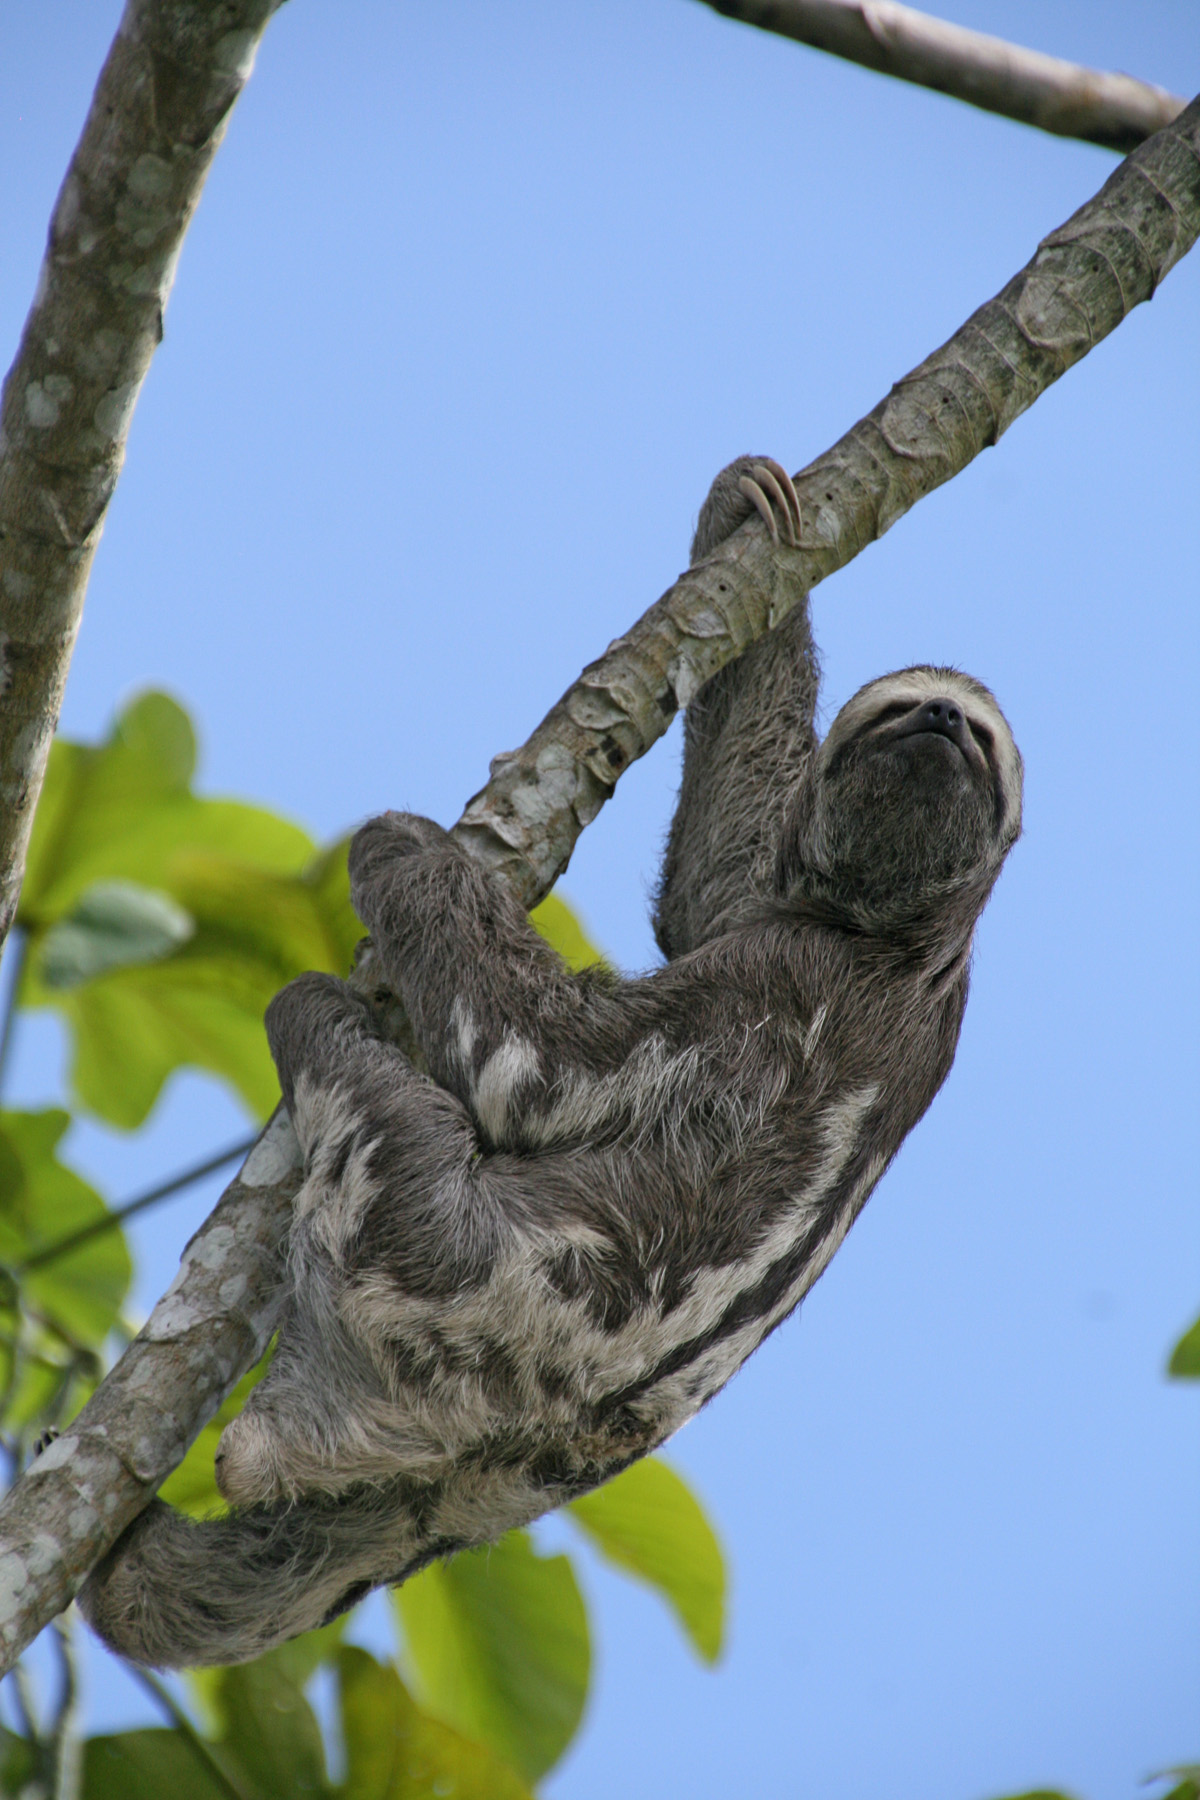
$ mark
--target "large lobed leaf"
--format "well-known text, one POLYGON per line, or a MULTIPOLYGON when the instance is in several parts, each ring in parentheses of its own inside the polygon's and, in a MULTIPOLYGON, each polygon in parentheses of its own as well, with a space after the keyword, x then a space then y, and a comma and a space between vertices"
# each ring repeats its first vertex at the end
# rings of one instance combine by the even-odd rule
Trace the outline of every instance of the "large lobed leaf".
POLYGON ((190 791, 196 756, 194 732, 185 711, 167 695, 149 692, 136 699, 118 716, 108 740, 94 747, 59 739, 54 743, 34 825, 18 921, 27 928, 39 929, 68 913, 83 892, 99 880, 128 879, 150 888, 168 888, 172 861, 180 849, 211 849, 258 867, 288 873, 301 866, 312 853, 312 842, 301 829, 272 813, 240 802, 202 800, 190 791))

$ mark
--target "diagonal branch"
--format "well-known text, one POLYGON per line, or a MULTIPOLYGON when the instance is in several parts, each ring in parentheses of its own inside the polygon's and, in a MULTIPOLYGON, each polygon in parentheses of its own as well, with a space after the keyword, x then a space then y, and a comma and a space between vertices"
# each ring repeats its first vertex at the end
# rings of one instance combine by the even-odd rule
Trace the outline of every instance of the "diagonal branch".
MULTIPOLYGON (((689 571, 569 689, 519 752, 496 759, 488 786, 470 802, 455 831, 472 852, 503 871, 527 905, 544 894, 565 867, 580 831, 599 811, 623 769, 649 748, 703 682, 785 615, 806 589, 845 564, 923 496, 956 474, 1144 299, 1200 235, 1200 104, 1199 100, 1116 170, 1099 194, 1041 244, 1029 265, 822 457, 795 478, 804 517, 801 547, 775 546, 757 519, 748 522, 705 563, 689 571)), ((189 1245, 178 1277, 142 1332, 64 1436, 34 1463, 0 1508, 0 1673, 73 1594, 89 1569, 148 1500, 268 1338, 274 1323, 283 1234, 298 1181, 298 1149, 281 1110, 206 1224, 189 1245)), ((354 979, 370 987, 369 956, 354 979)))
POLYGON ((850 60, 875 71, 906 80, 1054 134, 1077 138, 1126 153, 1172 121, 1187 103, 1181 98, 1125 74, 1094 70, 947 22, 891 0, 704 0, 718 13, 850 60))
POLYGON ((42 271, 17 356, 5 383, 0 418, 0 945, 16 910, 30 830, 60 705, 94 552, 122 461, 136 398, 162 333, 162 317, 182 242, 235 100, 249 77, 259 39, 279 0, 129 0, 55 206, 42 271))

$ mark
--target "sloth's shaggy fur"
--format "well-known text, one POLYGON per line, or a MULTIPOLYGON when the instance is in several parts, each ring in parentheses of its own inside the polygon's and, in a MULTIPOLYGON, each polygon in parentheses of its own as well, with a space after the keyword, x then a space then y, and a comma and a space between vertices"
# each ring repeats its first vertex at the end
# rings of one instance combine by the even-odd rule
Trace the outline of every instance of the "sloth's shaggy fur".
MULTIPOLYGON (((600 1483, 661 1443, 710 1398, 811 1287, 951 1066, 964 1007, 973 928, 1020 826, 1021 762, 989 690, 951 669, 911 668, 868 685, 843 709, 820 746, 813 727, 818 675, 804 604, 710 682, 688 709, 683 786, 667 849, 655 923, 667 966, 635 980, 566 972, 503 885, 430 821, 389 813, 360 830, 350 852, 354 901, 413 1025, 429 1076, 375 1034, 371 1009, 338 979, 309 974, 287 987, 268 1010, 269 1040, 307 1165, 290 1239, 288 1308, 272 1368, 221 1442, 219 1476, 233 1513, 199 1525, 154 1502, 94 1573, 80 1600, 94 1628, 124 1655, 167 1666, 246 1660, 445 1554, 488 1541, 600 1483)), ((799 514, 787 476, 767 460, 740 459, 719 477, 701 515, 692 557, 701 560, 755 507, 789 535, 799 514)))

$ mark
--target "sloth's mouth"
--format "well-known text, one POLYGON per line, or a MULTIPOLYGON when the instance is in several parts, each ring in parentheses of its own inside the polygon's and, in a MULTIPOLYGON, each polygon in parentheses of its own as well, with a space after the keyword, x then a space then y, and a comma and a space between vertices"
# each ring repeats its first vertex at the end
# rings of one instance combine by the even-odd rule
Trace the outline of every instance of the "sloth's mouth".
POLYGON ((947 733, 939 732, 932 728, 923 727, 907 732, 897 733, 891 742, 902 748, 909 745, 916 746, 936 746, 941 750, 969 761, 969 752, 966 746, 956 738, 947 733))

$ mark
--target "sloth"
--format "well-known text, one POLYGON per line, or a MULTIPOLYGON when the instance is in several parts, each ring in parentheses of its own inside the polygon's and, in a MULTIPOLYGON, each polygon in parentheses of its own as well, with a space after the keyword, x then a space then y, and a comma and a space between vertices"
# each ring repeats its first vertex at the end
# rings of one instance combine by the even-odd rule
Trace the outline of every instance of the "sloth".
MULTIPOLYGON (((803 599, 784 622, 708 682, 687 708, 682 788, 667 845, 654 922, 665 965, 635 979, 565 969, 503 883, 431 820, 390 812, 361 828, 349 855, 354 904, 410 1020, 424 1070, 380 1034, 372 1006, 338 978, 310 973, 285 987, 266 1014, 270 1046, 306 1164, 289 1237, 286 1307, 271 1368, 220 1442, 217 1477, 232 1511, 197 1523, 154 1501, 94 1572, 79 1598, 90 1623, 113 1648, 148 1665, 185 1666, 245 1661, 458 1549, 484 1544, 602 1483, 661 1444, 709 1400, 810 1289, 950 1069, 963 1016, 974 927, 1020 826, 1022 763, 990 690, 951 668, 913 667, 869 683, 816 738, 817 665, 803 599)), ((757 509, 773 534, 797 541, 800 509, 789 477, 768 458, 740 458, 718 477, 701 513, 691 556, 700 562, 757 509)))

